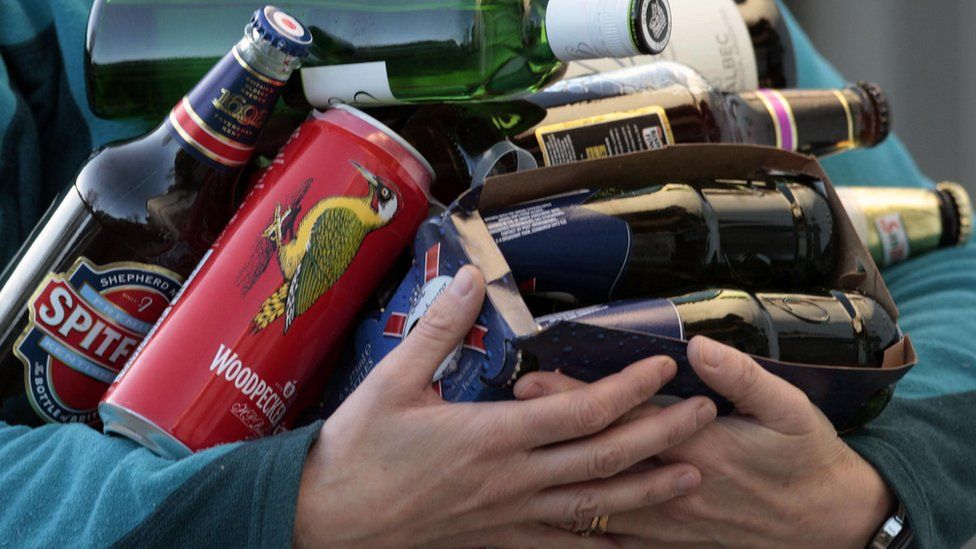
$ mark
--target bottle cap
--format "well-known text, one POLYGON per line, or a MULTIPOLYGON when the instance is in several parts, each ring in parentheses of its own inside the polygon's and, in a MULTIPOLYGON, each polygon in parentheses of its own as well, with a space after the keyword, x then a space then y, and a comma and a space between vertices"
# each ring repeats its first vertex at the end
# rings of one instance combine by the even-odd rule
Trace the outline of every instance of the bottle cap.
POLYGON ((876 131, 877 138, 875 144, 880 144, 888 137, 891 131, 891 113, 890 104, 887 95, 878 84, 863 81, 857 83, 857 87, 866 93, 872 102, 874 106, 876 114, 876 131))
POLYGON ((949 197, 958 215, 958 239, 949 245, 961 245, 967 243, 971 236, 973 230, 972 217, 973 213, 971 200, 967 191, 960 184, 949 182, 942 182, 937 185, 937 190, 949 197))
POLYGON ((254 12, 251 21, 254 31, 263 39, 269 41, 272 46, 293 57, 305 57, 309 54, 312 41, 311 33, 300 21, 274 6, 268 5, 254 12))

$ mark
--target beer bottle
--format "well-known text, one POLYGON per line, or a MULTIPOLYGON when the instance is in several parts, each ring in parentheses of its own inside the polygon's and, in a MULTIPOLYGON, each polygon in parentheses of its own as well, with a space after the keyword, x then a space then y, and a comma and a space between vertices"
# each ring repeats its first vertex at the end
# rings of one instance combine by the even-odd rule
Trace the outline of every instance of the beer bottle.
POLYGON ((161 126, 144 137, 107 146, 95 152, 57 204, 51 208, 2 277, 0 289, 0 422, 35 425, 47 422, 97 422, 96 403, 146 334, 177 294, 181 286, 234 213, 235 186, 286 80, 307 53, 312 37, 299 21, 270 5, 257 11, 234 48, 176 105, 161 126))
POLYGON ((491 111, 459 105, 425 105, 397 129, 436 167, 438 198, 448 202, 485 176, 545 165, 555 165, 658 148, 673 144, 723 142, 768 145, 820 156, 860 147, 871 147, 885 140, 890 130, 889 104, 881 88, 868 82, 836 90, 765 90, 732 94, 717 93, 690 69, 675 64, 663 62, 565 82, 531 97, 529 101, 496 102, 491 111), (636 89, 625 73, 632 73, 643 83, 636 89), (504 142, 505 136, 512 136, 512 143, 504 142), (619 75, 625 83, 611 80, 619 75))
POLYGON ((535 130, 516 139, 516 144, 531 151, 548 166, 663 147, 670 144, 698 142, 733 142, 772 146, 811 155, 823 156, 860 147, 872 147, 882 142, 890 133, 890 110, 888 101, 880 86, 867 83, 831 90, 764 89, 738 93, 720 93, 693 70, 673 63, 657 63, 563 81, 529 98, 536 105, 547 109, 547 116, 535 130))
POLYGON ((718 89, 729 92, 754 90, 758 88, 792 88, 797 84, 796 62, 792 41, 783 16, 774 0, 672 0, 674 22, 670 46, 659 55, 632 58, 577 61, 570 64, 567 74, 569 78, 659 61, 674 61, 694 68, 718 89))
POLYGON ((738 290, 716 289, 665 299, 618 302, 551 315, 536 320, 543 327, 569 320, 604 327, 665 336, 685 340, 701 335, 730 345, 750 354, 786 362, 817 365, 861 367, 882 367, 886 350, 899 341, 901 334, 891 316, 875 301, 859 294, 834 291, 821 295, 759 293, 753 294, 738 290))
MULTIPOLYGON (((338 101, 363 106, 404 102, 486 99, 536 90, 560 77, 570 60, 660 53, 668 43, 672 26, 668 0, 436 0, 420 2, 412 0, 376 0, 356 3, 343 0, 306 0, 287 3, 309 24, 316 41, 309 59, 285 96, 291 104, 325 108, 338 101)), ((251 4, 244 0, 214 0, 193 5, 157 0, 97 0, 92 11, 88 46, 90 98, 97 114, 115 116, 164 109, 176 99, 176 92, 199 74, 195 69, 222 54, 215 38, 230 33, 224 23, 251 4)))
POLYGON ((511 268, 515 280, 526 293, 558 294, 572 301, 590 304, 620 299, 668 296, 709 286, 788 291, 825 287, 836 266, 836 239, 833 214, 825 198, 813 186, 794 180, 782 179, 768 182, 672 184, 659 185, 635 192, 585 191, 537 201, 485 215, 485 223, 511 268))
POLYGON ((876 263, 881 266, 889 266, 937 249, 965 244, 970 238, 972 231, 972 207, 968 193, 963 187, 955 183, 944 182, 932 189, 841 187, 837 191, 861 239, 869 249, 876 263))

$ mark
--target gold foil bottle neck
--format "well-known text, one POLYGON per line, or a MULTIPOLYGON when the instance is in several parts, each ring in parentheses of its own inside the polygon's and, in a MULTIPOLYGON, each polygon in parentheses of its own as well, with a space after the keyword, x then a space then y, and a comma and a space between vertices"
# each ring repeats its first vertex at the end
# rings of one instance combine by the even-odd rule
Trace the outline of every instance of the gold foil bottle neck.
POLYGON ((949 195, 953 200, 959 219, 959 236, 958 245, 966 244, 972 236, 973 226, 972 218, 973 212, 972 203, 969 195, 965 188, 957 183, 949 182, 942 182, 937 185, 937 189, 949 195))

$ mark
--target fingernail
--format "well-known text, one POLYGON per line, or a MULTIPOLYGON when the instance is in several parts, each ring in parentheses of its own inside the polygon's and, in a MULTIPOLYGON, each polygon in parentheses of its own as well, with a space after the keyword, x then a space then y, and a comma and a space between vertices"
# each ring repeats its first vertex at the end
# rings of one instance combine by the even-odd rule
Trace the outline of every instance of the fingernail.
POLYGON ((683 495, 695 489, 699 483, 699 479, 691 473, 686 473, 680 477, 676 483, 675 488, 675 495, 683 495))
POLYGON ((526 400, 538 398, 538 397, 542 396, 543 390, 541 386, 537 383, 530 383, 526 385, 517 387, 518 391, 516 395, 517 398, 526 400))
POLYGON ((450 287, 450 291, 455 295, 459 297, 465 297, 469 295, 474 287, 474 269, 465 267, 460 270, 456 275, 450 287))
POLYGON ((699 428, 713 421, 716 416, 716 408, 710 403, 704 403, 696 410, 696 423, 699 428))
POLYGON ((704 365, 713 368, 718 368, 722 365, 724 358, 724 346, 709 339, 701 339, 699 348, 700 356, 704 365))

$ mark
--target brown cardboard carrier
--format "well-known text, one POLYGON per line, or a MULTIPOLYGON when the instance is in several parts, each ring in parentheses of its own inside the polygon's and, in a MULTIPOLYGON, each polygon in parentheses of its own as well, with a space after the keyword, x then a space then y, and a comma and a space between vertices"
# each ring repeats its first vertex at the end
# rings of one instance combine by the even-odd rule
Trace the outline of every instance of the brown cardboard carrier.
MULTIPOLYGON (((465 252, 486 277, 488 298, 515 335, 515 347, 537 356, 542 370, 568 369, 559 355, 567 341, 574 341, 573 361, 613 360, 619 369, 650 354, 667 353, 678 360, 678 375, 662 393, 683 397, 701 394, 717 397, 696 376, 685 359, 687 342, 652 336, 640 341, 631 333, 567 321, 542 331, 517 291, 510 269, 483 222, 480 212, 487 213, 524 202, 577 190, 610 187, 634 190, 658 184, 687 182, 706 179, 737 180, 761 180, 780 175, 800 175, 822 182, 839 231, 838 265, 832 281, 834 289, 859 292, 874 299, 897 321, 898 311, 874 261, 858 237, 830 181, 815 158, 767 147, 723 144, 719 145, 679 145, 657 150, 493 177, 479 190, 463 196, 449 214, 465 252), (624 347, 630 352, 622 354, 618 350, 624 347)), ((792 364, 756 357, 761 366, 801 388, 841 431, 863 424, 881 411, 893 392, 894 385, 915 365, 917 359, 908 335, 888 350, 881 369, 792 364)), ((720 400, 720 407, 729 410, 729 404, 720 400)))

